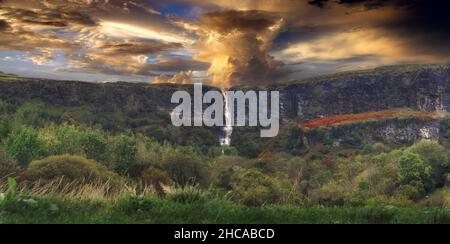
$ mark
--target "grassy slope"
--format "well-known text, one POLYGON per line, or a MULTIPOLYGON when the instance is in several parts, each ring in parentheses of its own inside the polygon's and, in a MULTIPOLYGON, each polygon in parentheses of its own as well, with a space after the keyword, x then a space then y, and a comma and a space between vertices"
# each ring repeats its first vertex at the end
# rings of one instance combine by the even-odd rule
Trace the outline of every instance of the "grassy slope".
POLYGON ((73 223, 77 224, 84 223, 144 223, 183 224, 188 223, 192 224, 223 223, 268 223, 272 224, 281 223, 317 223, 334 224, 339 223, 348 224, 357 223, 368 224, 373 223, 377 224, 384 223, 450 223, 450 210, 426 208, 416 209, 385 207, 342 207, 328 208, 318 207, 306 208, 277 206, 273 207, 253 208, 227 203, 212 201, 200 202, 185 204, 153 198, 139 200, 135 199, 122 200, 115 203, 104 201, 71 201, 49 198, 34 200, 16 200, 7 202, 0 210, 0 223, 61 223, 66 224, 73 223))
POLYGON ((387 119, 398 118, 412 118, 423 121, 430 121, 439 119, 439 115, 435 113, 423 112, 419 111, 415 111, 407 109, 394 109, 382 111, 362 113, 358 114, 349 114, 339 115, 311 120, 307 122, 300 125, 301 128, 314 129, 322 126, 327 127, 335 125, 347 124, 371 121, 375 121, 387 119))

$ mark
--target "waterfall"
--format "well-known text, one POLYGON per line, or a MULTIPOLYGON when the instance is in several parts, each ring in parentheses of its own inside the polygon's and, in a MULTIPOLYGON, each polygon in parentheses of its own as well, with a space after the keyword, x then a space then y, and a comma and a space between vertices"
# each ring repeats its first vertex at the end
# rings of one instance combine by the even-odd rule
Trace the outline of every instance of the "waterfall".
POLYGON ((231 145, 231 137, 233 132, 232 121, 232 115, 228 105, 228 97, 225 91, 222 91, 222 94, 224 98, 224 109, 225 121, 225 125, 223 129, 224 135, 224 136, 220 138, 220 144, 223 146, 227 146, 231 145))

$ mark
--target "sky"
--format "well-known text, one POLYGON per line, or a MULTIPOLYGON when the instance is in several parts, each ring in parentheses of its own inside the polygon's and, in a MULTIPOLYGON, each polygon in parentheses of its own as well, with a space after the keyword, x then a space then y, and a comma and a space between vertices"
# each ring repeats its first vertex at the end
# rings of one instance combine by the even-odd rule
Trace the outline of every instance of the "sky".
POLYGON ((380 66, 419 63, 448 63, 450 58, 450 19, 448 1, 442 0, 218 0, 211 1, 197 0, 0 0, 0 71, 31 77, 99 82, 128 81, 159 83, 183 83, 202 82, 222 87, 251 83, 281 82, 343 71, 366 69, 380 66))

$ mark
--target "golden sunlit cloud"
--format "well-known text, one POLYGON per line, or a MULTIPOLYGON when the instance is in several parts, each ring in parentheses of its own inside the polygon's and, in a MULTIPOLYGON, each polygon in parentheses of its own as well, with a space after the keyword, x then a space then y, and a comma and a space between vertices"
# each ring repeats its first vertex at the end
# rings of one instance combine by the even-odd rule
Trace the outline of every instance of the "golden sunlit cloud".
POLYGON ((140 38, 144 39, 157 40, 167 42, 183 43, 192 44, 194 41, 184 36, 178 35, 171 33, 167 33, 159 31, 154 31, 150 29, 129 24, 123 23, 106 21, 102 21, 100 24, 100 32, 106 35, 122 38, 140 38))
POLYGON ((169 0, 165 1, 137 0, 66 1, 56 0, 35 1, 23 0, 2 0, 0 4, 0 63, 10 62, 11 52, 18 52, 28 62, 19 70, 27 70, 27 74, 50 67, 59 72, 86 73, 103 75, 119 75, 134 79, 184 83, 195 80, 223 87, 228 87, 245 83, 275 82, 306 77, 343 69, 348 70, 394 64, 413 63, 432 63, 449 61, 450 48, 446 42, 450 37, 450 20, 442 2, 419 0, 409 1, 361 0, 357 1, 295 0, 169 0), (58 56, 61 60, 53 63, 58 56))
POLYGON ((359 30, 337 33, 332 35, 328 35, 312 41, 293 44, 289 47, 277 53, 277 57, 283 58, 283 59, 293 63, 310 60, 317 62, 326 62, 346 59, 350 59, 354 57, 374 57, 375 59, 370 60, 371 66, 388 65, 400 62, 435 62, 439 61, 435 56, 431 55, 417 54, 408 50, 408 46, 405 40, 392 36, 387 35, 382 30, 372 29, 363 29, 359 30))
POLYGON ((283 64, 274 60, 268 53, 273 39, 280 30, 283 24, 283 19, 264 12, 254 11, 227 11, 208 14, 203 17, 201 37, 197 44, 199 54, 193 57, 194 59, 210 63, 209 73, 212 77, 211 84, 222 87, 229 87, 241 83, 247 83, 264 82, 274 78, 283 64))

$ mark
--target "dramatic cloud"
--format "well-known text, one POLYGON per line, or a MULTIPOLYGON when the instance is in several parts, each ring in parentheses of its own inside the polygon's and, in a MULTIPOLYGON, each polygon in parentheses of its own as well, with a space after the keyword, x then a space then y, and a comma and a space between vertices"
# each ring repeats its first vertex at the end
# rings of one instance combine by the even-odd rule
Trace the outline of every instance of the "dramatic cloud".
POLYGON ((4 17, 13 22, 28 25, 39 25, 51 27, 56 27, 60 28, 65 27, 72 25, 93 26, 96 25, 96 21, 91 18, 91 17, 84 13, 78 12, 75 10, 67 9, 63 7, 58 9, 46 8, 39 9, 39 11, 35 10, 22 9, 9 7, 2 7, 0 11, 4 17))
POLYGON ((165 51, 182 47, 179 43, 142 42, 136 41, 128 41, 126 42, 105 42, 107 43, 98 42, 96 46, 89 48, 90 52, 87 54, 68 54, 67 59, 71 61, 71 65, 70 70, 74 71, 79 70, 92 73, 98 70, 104 73, 124 75, 153 75, 150 70, 144 74, 142 70, 148 66, 147 62, 149 54, 156 55, 165 51))
POLYGON ((171 77, 169 77, 162 75, 156 78, 153 82, 155 84, 173 83, 178 84, 188 84, 193 83, 192 78, 193 78, 193 74, 192 71, 188 72, 185 72, 181 71, 181 72, 171 77))
POLYGON ((48 74, 54 72, 66 75, 68 79, 89 76, 104 80, 105 76, 139 80, 185 83, 195 81, 201 81, 223 87, 228 87, 244 83, 274 82, 300 78, 338 71, 368 68, 384 65, 411 63, 433 63, 450 61, 450 47, 447 43, 450 36, 450 20, 448 1, 410 0, 220 0, 213 1, 201 0, 45 0, 41 1, 19 0, 2 0, 0 4, 0 64, 11 62, 20 62, 20 69, 10 65, 1 65, 13 68, 6 72, 25 71, 27 75, 44 70, 48 74))
POLYGON ((8 30, 10 27, 8 23, 9 22, 7 22, 4 20, 0 20, 0 31, 3 31, 1 32, 8 30))
POLYGON ((194 57, 198 60, 212 63, 209 72, 213 77, 212 84, 224 87, 228 87, 241 83, 275 81, 275 79, 282 74, 283 63, 275 60, 268 54, 273 39, 279 31, 283 24, 283 19, 265 12, 257 11, 227 11, 223 12, 218 12, 208 13, 202 16, 201 21, 201 27, 199 33, 201 37, 198 50, 199 54, 194 57))

